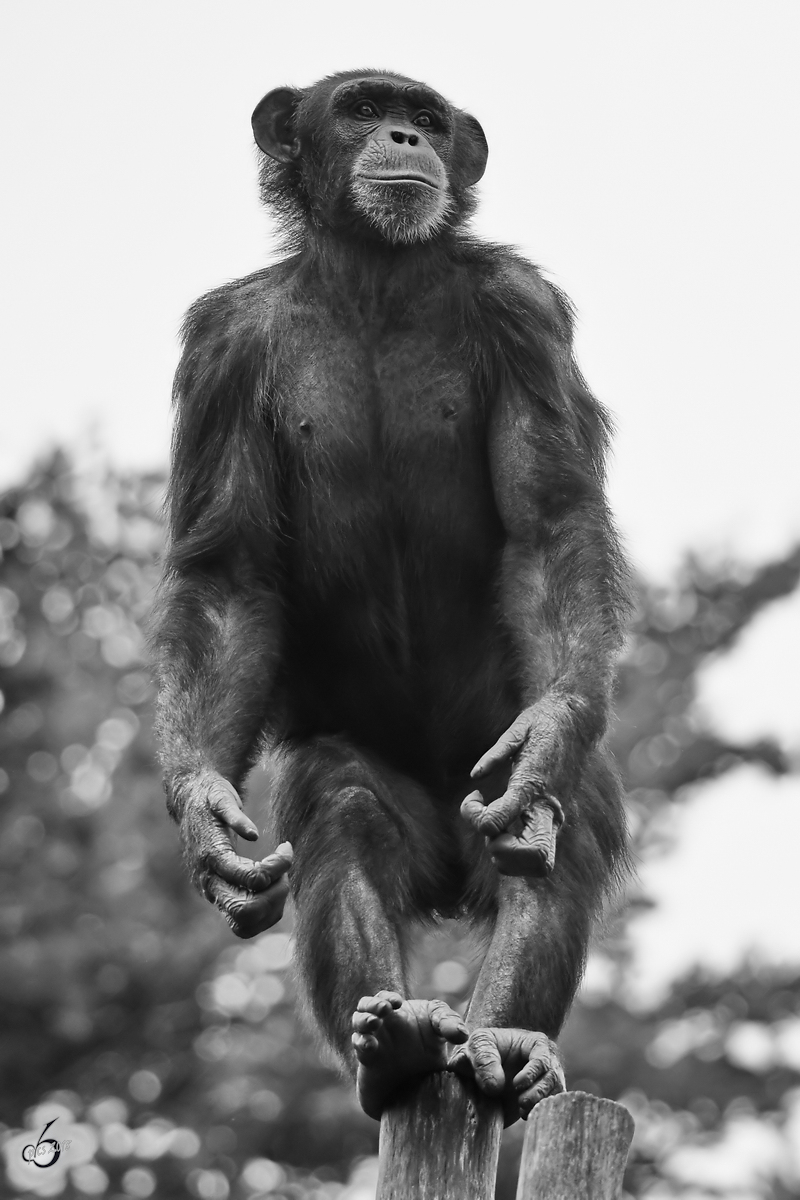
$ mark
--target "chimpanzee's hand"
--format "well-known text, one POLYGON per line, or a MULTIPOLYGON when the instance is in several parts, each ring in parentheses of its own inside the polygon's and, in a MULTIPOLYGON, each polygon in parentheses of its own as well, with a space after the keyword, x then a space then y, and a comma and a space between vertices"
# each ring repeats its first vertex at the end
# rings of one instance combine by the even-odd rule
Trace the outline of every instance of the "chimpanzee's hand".
POLYGON ((180 830, 186 856, 195 883, 204 896, 221 909, 237 937, 250 938, 275 924, 282 916, 289 889, 286 873, 292 864, 293 852, 290 843, 282 843, 273 853, 257 863, 234 853, 232 833, 236 833, 250 841, 258 840, 258 827, 242 812, 242 802, 235 788, 219 774, 209 773, 183 785, 184 801, 180 830))
POLYGON ((552 722, 542 718, 551 716, 528 707, 516 720, 494 746, 483 755, 471 772, 472 778, 481 779, 511 757, 513 762, 509 783, 504 794, 487 805, 478 789, 462 801, 461 815, 485 836, 493 861, 501 873, 509 875, 538 876, 550 874, 554 866, 556 835, 565 818, 560 803, 547 791, 543 768, 553 744, 552 722))

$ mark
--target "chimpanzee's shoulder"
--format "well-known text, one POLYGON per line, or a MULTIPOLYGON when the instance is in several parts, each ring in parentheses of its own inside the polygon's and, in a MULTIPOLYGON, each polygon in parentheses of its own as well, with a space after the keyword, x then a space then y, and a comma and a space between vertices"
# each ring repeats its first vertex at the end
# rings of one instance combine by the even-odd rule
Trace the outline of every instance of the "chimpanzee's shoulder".
POLYGON ((464 265, 470 273, 479 298, 482 294, 495 310, 506 311, 513 317, 534 316, 552 328, 553 332, 567 340, 571 338, 575 313, 570 301, 563 291, 545 277, 540 268, 509 246, 468 239, 461 244, 464 265))
POLYGON ((262 332, 269 327, 281 305, 282 298, 288 293, 293 272, 290 263, 285 260, 271 265, 247 276, 224 284, 201 296, 189 309, 183 324, 183 338, 186 343, 212 341, 262 332))

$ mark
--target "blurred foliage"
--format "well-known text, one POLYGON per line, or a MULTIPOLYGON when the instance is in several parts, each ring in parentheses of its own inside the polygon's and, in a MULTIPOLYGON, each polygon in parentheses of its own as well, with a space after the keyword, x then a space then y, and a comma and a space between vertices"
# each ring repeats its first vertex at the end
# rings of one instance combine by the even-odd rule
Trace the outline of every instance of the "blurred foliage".
MULTIPOLYGON (((59 454, 0 500, 0 865, 4 889, 0 959, 0 1115, 9 1194, 258 1200, 268 1197, 367 1200, 374 1195, 377 1125, 364 1116, 295 1013, 290 919, 250 943, 236 942, 216 913, 193 893, 179 864, 178 838, 165 813, 151 733, 152 690, 142 635, 157 574, 162 479, 75 472, 59 454), (41 1136, 59 1139, 62 1154, 47 1170, 22 1158, 41 1136)), ((657 1011, 638 1012, 625 999, 625 917, 619 914, 599 952, 610 982, 578 1002, 563 1035, 571 1086, 624 1100, 638 1120, 626 1187, 634 1197, 800 1197, 800 975, 772 977, 743 968, 735 978, 713 982, 699 976, 680 981, 657 1011), (723 1176, 744 1144, 751 1147, 749 1175, 723 1176)), ((639 857, 664 847, 664 811, 694 784, 750 760, 777 774, 788 769, 780 747, 770 741, 732 745, 701 724, 694 706, 697 670, 710 656, 723 653, 763 605, 794 590, 800 576, 800 551, 752 572, 688 561, 673 590, 644 588, 619 684, 615 750, 630 783, 632 828, 639 857)), ((474 948, 463 931, 450 924, 424 939, 417 960, 418 992, 463 1004, 475 972, 474 948)), ((524 1126, 507 1133, 498 1185, 500 1199, 512 1198, 524 1126)))

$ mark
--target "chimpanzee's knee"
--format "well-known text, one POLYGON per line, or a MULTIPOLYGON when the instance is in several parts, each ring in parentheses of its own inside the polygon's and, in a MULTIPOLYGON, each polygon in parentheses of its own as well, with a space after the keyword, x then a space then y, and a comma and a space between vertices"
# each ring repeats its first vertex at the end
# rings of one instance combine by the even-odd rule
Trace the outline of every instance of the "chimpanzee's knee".
POLYGON ((276 781, 276 819, 278 840, 292 842, 295 856, 291 882, 295 893, 319 879, 343 878, 356 866, 385 895, 397 895, 408 866, 408 847, 415 839, 411 818, 380 771, 341 738, 314 739, 283 752, 276 781))
POLYGON ((384 899, 387 909, 396 913, 433 909, 444 892, 455 890, 445 882, 449 871, 447 831, 429 794, 418 784, 337 737, 325 737, 294 745, 282 752, 276 784, 276 816, 278 841, 290 840, 296 853, 291 878, 294 894, 317 878, 343 877, 356 865, 364 878, 384 899))

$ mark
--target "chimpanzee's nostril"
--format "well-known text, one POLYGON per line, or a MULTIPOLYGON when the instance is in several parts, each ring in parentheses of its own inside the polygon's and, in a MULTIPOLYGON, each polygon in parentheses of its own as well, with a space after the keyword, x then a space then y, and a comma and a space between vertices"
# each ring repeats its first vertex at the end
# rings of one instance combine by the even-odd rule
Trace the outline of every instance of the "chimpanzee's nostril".
POLYGON ((409 145, 413 146, 417 145, 418 141, 418 135, 410 135, 408 138, 409 145))
POLYGON ((396 130, 391 132, 391 136, 393 141, 400 144, 404 143, 404 134, 396 130))

